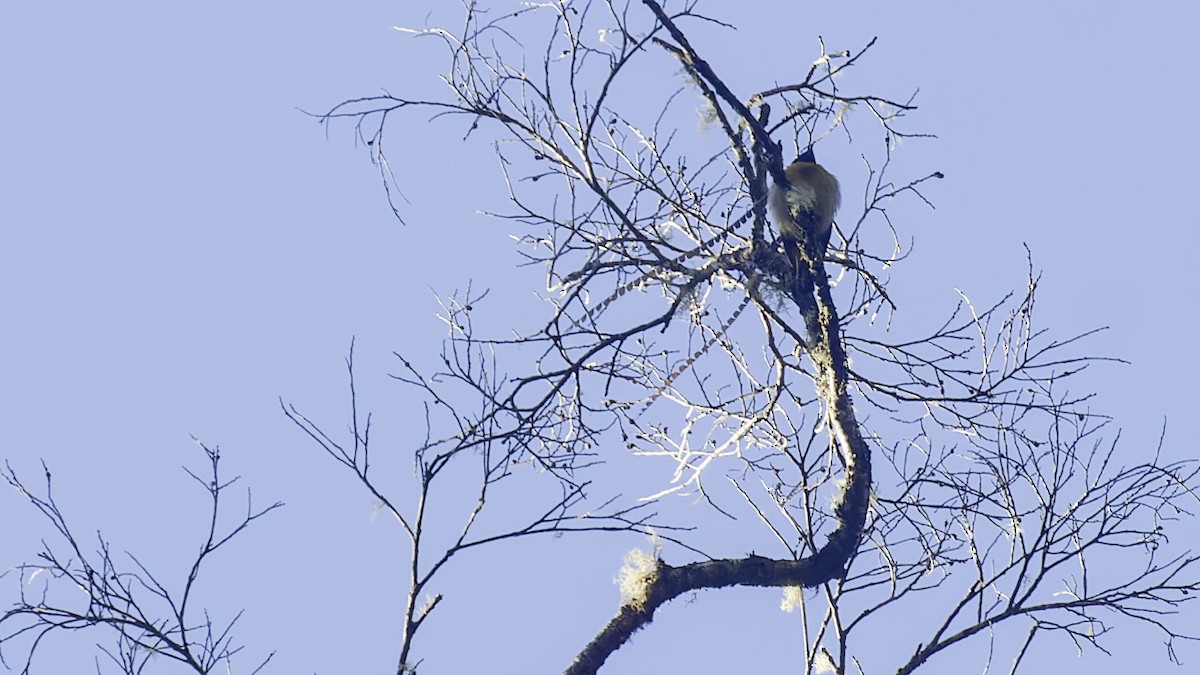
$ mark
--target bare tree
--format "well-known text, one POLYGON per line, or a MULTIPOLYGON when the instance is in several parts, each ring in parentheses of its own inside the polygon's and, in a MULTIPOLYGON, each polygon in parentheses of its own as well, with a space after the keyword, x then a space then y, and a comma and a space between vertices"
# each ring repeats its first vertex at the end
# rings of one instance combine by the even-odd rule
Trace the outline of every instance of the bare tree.
MULTIPOLYGON (((97 661, 97 672, 105 672, 104 664, 128 675, 145 673, 155 656, 203 674, 232 671, 234 659, 244 648, 232 635, 241 612, 226 621, 216 621, 206 609, 198 608, 197 584, 203 568, 223 546, 264 515, 283 505, 277 502, 263 508, 255 508, 248 488, 244 513, 231 520, 222 499, 237 480, 220 476, 220 450, 200 444, 209 464, 204 477, 185 469, 208 495, 208 521, 196 554, 178 584, 149 569, 133 552, 118 553, 101 533, 93 546, 69 523, 67 514, 55 500, 50 470, 43 464, 44 488, 37 490, 8 464, 2 474, 9 485, 17 489, 48 521, 55 536, 44 543, 35 560, 15 567, 19 598, 0 618, 0 663, 11 668, 2 649, 15 647, 23 653, 22 674, 34 673, 35 658, 45 639, 55 633, 99 633, 112 640, 108 646, 98 643, 106 659, 97 661)), ((251 673, 263 672, 274 653, 257 662, 251 673)))
POLYGON ((440 595, 418 608, 416 599, 448 557, 492 540, 546 531, 654 528, 674 556, 694 559, 668 562, 664 547, 626 562, 624 603, 567 670, 591 673, 661 606, 686 591, 748 585, 817 590, 789 592, 806 628, 806 672, 861 672, 863 652, 873 651, 874 667, 911 673, 939 652, 969 640, 993 642, 983 658, 997 664, 1006 648, 1017 671, 1035 638, 1046 633, 1105 651, 1106 636, 1119 618, 1143 621, 1161 630, 1169 655, 1186 635, 1170 617, 1198 586, 1192 551, 1165 553, 1166 529, 1186 511, 1197 477, 1196 463, 1161 463, 1157 456, 1124 466, 1116 442, 1100 437, 1108 423, 1065 383, 1100 359, 1077 352, 1085 334, 1061 341, 1034 322, 1038 276, 1031 259, 1026 290, 981 309, 964 296, 942 324, 915 340, 891 338, 887 276, 901 269, 909 246, 887 210, 895 199, 925 200, 922 187, 941 173, 894 181, 891 154, 899 139, 919 137, 902 127, 913 101, 847 92, 840 83, 870 50, 820 52, 801 79, 757 92, 736 92, 689 41, 688 30, 725 25, 696 11, 696 2, 548 2, 496 16, 468 1, 461 29, 404 28, 447 47, 446 98, 426 101, 388 95, 346 101, 321 116, 324 121, 353 120, 393 196, 386 141, 397 115, 422 111, 466 119, 469 134, 492 133, 513 208, 495 215, 519 227, 523 255, 547 269, 548 318, 512 339, 482 335, 470 321, 482 293, 450 296, 443 306, 450 331, 441 372, 419 374, 402 355, 403 380, 421 390, 444 418, 430 421, 429 442, 417 452, 420 486, 417 510, 402 510, 370 479, 365 432, 347 451, 293 411, 288 412, 400 518, 410 538, 412 579, 399 672, 412 669, 412 639, 440 595), (786 153, 830 136, 853 142, 849 110, 867 111, 882 146, 863 152, 867 187, 855 213, 845 209, 829 251, 806 245, 801 270, 789 267, 764 211, 769 183, 780 181, 786 153), (483 461, 477 501, 455 546, 431 555, 421 549, 424 501, 449 463, 483 461), (472 531, 489 489, 517 468, 530 467, 559 482, 563 495, 523 528, 496 534, 472 531), (737 555, 704 539, 704 528, 670 530, 671 495, 700 494, 716 513, 752 513, 763 526, 733 550, 779 550, 781 556, 737 555), (872 619, 904 612, 914 603, 944 603, 945 610, 907 654, 881 656, 868 635, 872 619), (633 461, 672 461, 675 480, 632 507, 613 500, 623 486, 592 481, 599 465, 633 461), (647 84, 646 73, 668 60, 683 69, 684 85, 647 84), (680 129, 698 99, 713 134, 685 139, 680 129), (999 639, 1001 628, 1025 636, 1014 643, 999 639), (524 375, 500 375, 530 361, 524 375))
POLYGON ((802 612, 806 672, 915 671, 944 650, 984 641, 980 664, 1026 669, 1028 649, 1041 635, 1107 651, 1109 631, 1132 620, 1160 630, 1170 658, 1187 634, 1173 615, 1200 588, 1194 552, 1167 545, 1167 530, 1189 514, 1199 467, 1195 462, 1167 463, 1145 451, 1130 465, 1087 396, 1070 393, 1069 379, 1102 359, 1079 352, 1087 334, 1057 340, 1034 320, 1039 277, 1031 257, 1024 291, 980 307, 964 296, 943 321, 919 337, 893 337, 889 277, 903 270, 909 247, 905 226, 888 213, 898 199, 926 203, 925 188, 939 173, 895 179, 892 153, 900 140, 921 138, 905 128, 913 100, 846 91, 855 66, 867 61, 873 42, 856 51, 819 51, 802 78, 755 92, 721 78, 688 35, 728 25, 698 12, 694 2, 592 0, 533 4, 495 16, 468 0, 461 28, 404 28, 446 46, 445 98, 420 99, 388 94, 345 101, 320 116, 325 122, 351 121, 379 168, 390 199, 400 193, 389 166, 390 131, 461 118, 467 136, 493 140, 512 208, 494 215, 515 229, 526 260, 546 269, 546 316, 533 326, 476 327, 472 314, 488 295, 470 288, 442 299, 448 334, 436 370, 422 369, 417 354, 399 354, 397 379, 424 397, 425 440, 415 449, 415 481, 405 486, 380 470, 371 443, 371 415, 361 411, 350 353, 351 428, 340 435, 284 402, 284 412, 399 522, 410 552, 397 673, 417 671, 420 627, 437 618, 440 572, 460 557, 486 555, 489 544, 542 534, 635 533, 655 538, 652 551, 632 551, 621 570, 623 602, 567 667, 569 673, 592 673, 665 603, 687 592, 749 585, 783 588, 788 608, 802 612), (769 185, 780 182, 786 158, 818 141, 861 153, 866 183, 861 202, 844 208, 828 251, 806 241, 798 267, 782 251, 765 209, 769 185), (883 651, 871 631, 915 612, 930 619, 902 654, 883 651), (540 480, 545 489, 525 495, 523 521, 491 518, 502 487, 519 477, 540 480), (437 531, 430 504, 462 503, 464 465, 476 476, 456 532, 437 531), (738 542, 708 535, 712 522, 734 516, 751 521, 738 542), (647 472, 617 469, 665 465, 670 478, 645 490, 647 472), (686 137, 699 104, 709 132, 686 137))

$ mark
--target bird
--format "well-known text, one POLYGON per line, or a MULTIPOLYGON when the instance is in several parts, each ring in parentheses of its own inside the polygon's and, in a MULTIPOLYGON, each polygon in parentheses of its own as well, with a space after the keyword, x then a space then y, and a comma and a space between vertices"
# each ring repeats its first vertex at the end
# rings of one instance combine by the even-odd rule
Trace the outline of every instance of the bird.
POLYGON ((823 256, 831 235, 833 218, 840 205, 840 188, 837 179, 817 162, 811 146, 785 169, 786 184, 773 184, 770 193, 770 212, 786 249, 799 246, 801 242, 809 242, 811 252, 823 256))
POLYGON ((832 233, 833 218, 840 204, 840 188, 837 179, 816 161, 811 145, 782 173, 787 183, 781 183, 777 175, 769 193, 769 210, 792 270, 789 284, 792 297, 806 317, 815 317, 815 307, 813 299, 814 282, 808 260, 821 264, 832 233))

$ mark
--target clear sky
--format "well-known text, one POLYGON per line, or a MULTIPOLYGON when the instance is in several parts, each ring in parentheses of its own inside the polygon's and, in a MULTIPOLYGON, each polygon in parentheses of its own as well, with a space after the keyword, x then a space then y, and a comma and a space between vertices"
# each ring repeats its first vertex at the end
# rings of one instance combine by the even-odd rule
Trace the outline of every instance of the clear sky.
MULTIPOLYGON (((336 431, 349 419, 343 358, 355 335, 361 394, 376 415, 380 436, 401 452, 413 438, 414 401, 386 375, 395 370, 392 350, 433 356, 442 333, 434 294, 474 284, 495 289, 487 321, 512 320, 505 303, 541 289, 538 275, 511 273, 517 260, 503 224, 475 212, 504 205, 495 160, 485 142, 462 141, 465 126, 410 117, 391 133, 406 225, 394 220, 366 151, 355 145, 349 124, 325 129, 305 114, 360 95, 434 91, 438 52, 390 28, 421 23, 432 2, 130 3, 9 3, 0 13, 0 130, 0 456, 31 480, 43 458, 54 472, 58 500, 82 534, 97 530, 169 577, 182 578, 203 524, 205 501, 179 467, 203 465, 190 435, 223 449, 227 470, 253 488, 256 501, 288 504, 235 543, 210 571, 202 600, 219 614, 246 608, 237 632, 251 657, 278 650, 269 673, 392 673, 403 590, 401 540, 393 523, 374 517, 373 502, 283 417, 280 396, 336 431)), ((1130 464, 1150 451, 1166 419, 1168 458, 1192 456, 1193 389, 1200 370, 1190 351, 1195 338, 1196 167, 1200 9, 1189 3, 883 3, 711 2, 700 7, 737 25, 737 32, 706 33, 696 45, 726 77, 751 92, 804 72, 822 35, 831 50, 859 48, 876 35, 880 43, 842 86, 900 98, 920 89, 910 127, 940 139, 906 143, 896 157, 916 174, 940 169, 947 177, 928 193, 937 207, 899 223, 918 245, 898 289, 905 322, 935 321, 956 303, 956 288, 986 300, 1023 285, 1026 243, 1043 273, 1041 321, 1063 338, 1096 326, 1112 327, 1090 342, 1090 352, 1126 358, 1132 365, 1096 368, 1079 383, 1097 389, 1096 408, 1116 416, 1130 464)), ((619 600, 612 582, 624 551, 645 542, 630 538, 531 540, 494 549, 493 567, 447 569, 446 601, 417 646, 423 673, 557 672, 610 616, 619 600)), ((676 603, 619 655, 610 672, 786 672, 795 636, 775 591, 734 590, 676 603)), ((1135 631, 1113 661, 1091 653, 1080 663, 1065 642, 1044 649, 1062 672, 1122 672, 1166 665, 1156 637, 1135 631)), ((0 570, 32 557, 49 527, 12 491, 0 492, 0 570)), ((86 672, 95 635, 53 640, 39 673, 86 672)), ((855 157, 822 157, 851 193, 861 192, 862 166, 855 157)), ((14 590, 12 575, 0 579, 0 607, 14 590)), ((1200 547, 1195 527, 1176 541, 1200 547)), ((1195 668, 1200 650, 1180 653, 1195 668)))

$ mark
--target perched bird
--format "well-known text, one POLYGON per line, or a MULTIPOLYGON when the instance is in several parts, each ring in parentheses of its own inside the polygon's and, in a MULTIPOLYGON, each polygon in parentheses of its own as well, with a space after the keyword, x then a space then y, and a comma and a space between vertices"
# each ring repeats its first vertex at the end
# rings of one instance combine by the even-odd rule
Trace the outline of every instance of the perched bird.
POLYGON ((791 266, 790 294, 811 326, 817 315, 813 297, 814 283, 808 259, 820 265, 831 236, 833 218, 840 204, 840 189, 836 178, 816 162, 813 151, 810 147, 785 169, 786 184, 780 184, 777 177, 769 192, 769 209, 791 266), (802 249, 808 254, 802 256, 802 249))
POLYGON ((785 169, 787 184, 776 184, 771 187, 769 202, 771 215, 783 239, 784 245, 794 263, 798 261, 790 249, 797 248, 800 242, 809 242, 811 253, 822 257, 830 239, 833 218, 840 204, 840 191, 837 179, 815 161, 814 150, 810 147, 785 169))

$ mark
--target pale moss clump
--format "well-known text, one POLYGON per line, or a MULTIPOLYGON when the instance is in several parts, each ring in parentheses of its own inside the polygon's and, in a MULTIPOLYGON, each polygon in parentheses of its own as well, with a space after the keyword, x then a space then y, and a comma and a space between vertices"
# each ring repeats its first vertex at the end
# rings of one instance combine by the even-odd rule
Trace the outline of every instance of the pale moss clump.
POLYGON ((803 596, 804 589, 800 586, 785 586, 783 589, 783 594, 780 607, 782 611, 790 613, 802 607, 804 599, 803 596))
POLYGON ((639 608, 643 606, 646 600, 648 590, 657 577, 660 547, 655 540, 653 548, 650 552, 640 549, 633 549, 626 554, 623 564, 618 574, 616 581, 620 591, 622 604, 639 608))
POLYGON ((820 651, 816 656, 813 663, 815 672, 819 674, 837 672, 837 668, 833 661, 831 654, 822 646, 820 651))

